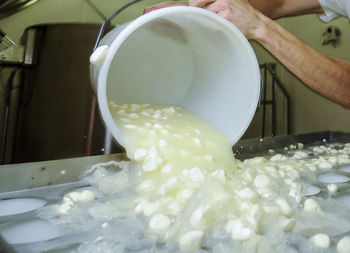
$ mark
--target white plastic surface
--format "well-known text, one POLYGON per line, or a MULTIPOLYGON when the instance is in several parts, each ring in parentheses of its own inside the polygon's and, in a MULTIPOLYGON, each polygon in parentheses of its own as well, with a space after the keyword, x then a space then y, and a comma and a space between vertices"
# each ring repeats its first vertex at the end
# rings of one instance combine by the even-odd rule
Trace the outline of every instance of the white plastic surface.
POLYGON ((65 231, 60 227, 54 225, 48 221, 44 220, 31 220, 13 224, 6 225, 0 228, 0 235, 10 244, 21 244, 39 242, 48 240, 59 237, 65 234, 65 231))
POLYGON ((109 45, 109 50, 101 66, 91 66, 91 78, 97 93, 100 110, 107 127, 118 142, 124 144, 121 133, 111 117, 108 105, 108 101, 160 104, 170 104, 181 105, 203 117, 224 133, 233 144, 241 137, 249 125, 255 112, 258 103, 260 91, 260 73, 255 54, 246 38, 236 27, 226 20, 215 14, 199 8, 181 6, 166 8, 150 12, 127 24, 117 27, 105 36, 99 45, 109 45))
POLYGON ((28 212, 39 208, 45 205, 46 201, 42 199, 32 198, 20 198, 16 199, 10 199, 0 200, 0 217, 2 216, 13 215, 28 212))

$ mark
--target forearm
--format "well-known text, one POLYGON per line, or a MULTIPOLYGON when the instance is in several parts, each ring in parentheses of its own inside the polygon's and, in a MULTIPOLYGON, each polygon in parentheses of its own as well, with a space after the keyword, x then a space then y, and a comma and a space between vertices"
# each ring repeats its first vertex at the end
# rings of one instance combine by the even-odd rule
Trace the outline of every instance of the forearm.
POLYGON ((282 27, 265 16, 261 15, 261 24, 255 31, 253 40, 254 39, 267 49, 271 53, 284 65, 312 89, 342 105, 345 107, 350 108, 350 63, 346 62, 323 55, 302 42, 282 27))
POLYGON ((306 14, 315 13, 321 13, 323 12, 322 8, 317 0, 249 0, 252 6, 259 10, 264 14, 272 19, 276 19, 282 17, 302 15, 306 14))

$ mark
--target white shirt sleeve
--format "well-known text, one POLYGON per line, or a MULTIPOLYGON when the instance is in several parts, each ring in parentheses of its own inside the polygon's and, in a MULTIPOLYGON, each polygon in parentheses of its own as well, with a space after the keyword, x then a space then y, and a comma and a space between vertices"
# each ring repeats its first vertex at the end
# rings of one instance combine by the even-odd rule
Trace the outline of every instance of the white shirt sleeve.
POLYGON ((322 21, 327 22, 331 21, 333 19, 338 17, 339 16, 345 16, 349 18, 350 18, 350 0, 318 0, 321 5, 324 11, 324 13, 320 15, 319 16, 322 21))

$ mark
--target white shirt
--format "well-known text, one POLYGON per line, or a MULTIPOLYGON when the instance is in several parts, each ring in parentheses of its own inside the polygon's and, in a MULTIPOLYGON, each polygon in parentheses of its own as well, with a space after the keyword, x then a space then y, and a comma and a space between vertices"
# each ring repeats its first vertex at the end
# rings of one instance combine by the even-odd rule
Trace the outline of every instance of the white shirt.
POLYGON ((325 22, 328 22, 335 18, 339 16, 345 16, 349 18, 350 18, 350 0, 319 0, 319 1, 325 13, 320 15, 321 20, 325 22))

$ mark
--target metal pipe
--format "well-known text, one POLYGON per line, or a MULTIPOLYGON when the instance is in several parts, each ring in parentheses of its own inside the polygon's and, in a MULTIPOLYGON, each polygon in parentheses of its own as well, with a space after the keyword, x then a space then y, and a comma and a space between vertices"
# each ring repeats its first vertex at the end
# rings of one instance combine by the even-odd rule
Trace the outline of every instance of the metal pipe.
POLYGON ((267 68, 265 63, 264 66, 264 76, 263 93, 263 98, 262 105, 263 103, 263 108, 262 129, 262 136, 260 137, 265 137, 265 133, 266 115, 266 103, 267 91, 266 93, 267 87, 267 68))
POLYGON ((8 90, 4 80, 3 79, 2 74, 3 68, 0 68, 0 164, 3 164, 3 160, 5 147, 5 135, 6 137, 5 130, 6 122, 8 109, 7 104, 8 90))
POLYGON ((273 67, 272 84, 272 89, 271 87, 272 95, 272 136, 275 136, 276 134, 277 123, 276 120, 276 112, 275 107, 276 107, 275 90, 275 65, 276 67, 275 63, 273 67))
POLYGON ((281 91, 286 100, 286 105, 287 127, 287 134, 290 134, 290 97, 287 91, 278 77, 275 73, 274 69, 274 65, 276 64, 266 64, 266 67, 267 69, 274 77, 275 82, 278 87, 281 91))
POLYGON ((276 128, 277 124, 276 107, 276 87, 278 87, 285 99, 286 103, 286 133, 290 135, 290 128, 291 130, 290 123, 290 97, 287 91, 278 77, 275 70, 276 68, 276 63, 266 63, 259 65, 260 69, 263 69, 264 74, 264 78, 263 93, 264 97, 262 101, 263 105, 263 124, 262 128, 263 136, 263 138, 265 133, 266 115, 266 104, 272 104, 273 108, 273 119, 272 125, 273 129, 272 130, 272 134, 275 135, 277 134, 276 128), (267 89, 267 74, 270 74, 272 78, 272 100, 267 102, 266 97, 266 93, 265 89, 267 89))
POLYGON ((9 89, 8 110, 8 116, 6 124, 5 135, 6 133, 5 140, 5 147, 3 159, 4 164, 12 163, 13 161, 14 150, 15 146, 15 142, 19 109, 20 94, 22 82, 22 75, 23 71, 19 69, 15 69, 12 73, 11 77, 8 82, 9 89))

